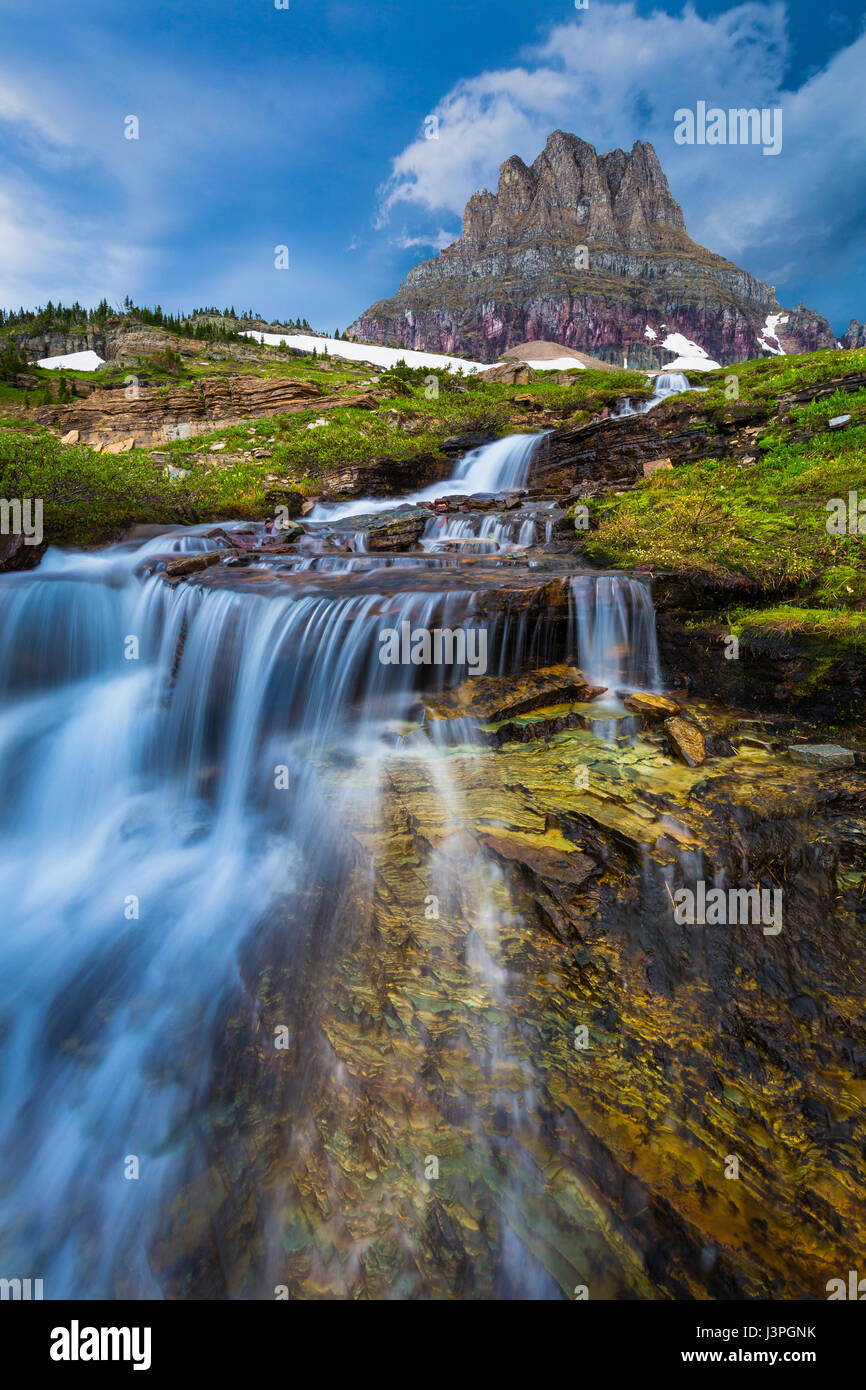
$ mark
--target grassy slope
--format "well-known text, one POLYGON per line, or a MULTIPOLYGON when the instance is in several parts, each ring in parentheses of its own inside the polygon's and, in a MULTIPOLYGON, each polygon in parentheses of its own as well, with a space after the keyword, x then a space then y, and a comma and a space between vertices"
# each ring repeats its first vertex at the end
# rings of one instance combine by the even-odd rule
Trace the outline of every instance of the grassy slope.
MULTIPOLYGON (((716 458, 657 472, 632 492, 597 503, 598 528, 586 542, 589 558, 625 566, 648 563, 704 577, 710 584, 743 581, 763 588, 769 602, 763 609, 737 607, 728 616, 735 630, 799 636, 805 640, 866 648, 866 535, 829 535, 827 502, 853 491, 866 501, 866 389, 851 393, 840 392, 778 416, 756 440, 754 464, 716 458), (847 413, 853 417, 846 429, 829 431, 828 419, 847 413)), ((710 388, 702 407, 726 407, 725 379, 737 375, 740 402, 766 403, 772 410, 781 394, 866 368, 866 350, 816 353, 795 358, 772 358, 745 364, 703 378, 710 388)))
MULTIPOLYGON (((638 396, 646 390, 642 373, 572 372, 573 385, 543 379, 521 387, 437 374, 438 394, 431 394, 429 370, 399 370, 377 375, 368 365, 290 356, 275 349, 262 349, 255 359, 211 363, 205 347, 190 361, 163 354, 86 374, 65 373, 70 379, 81 375, 88 385, 119 388, 131 370, 161 390, 229 372, 315 381, 329 397, 344 390, 385 392, 375 409, 345 408, 316 409, 251 421, 186 440, 118 456, 98 454, 83 446, 62 447, 56 434, 33 424, 24 411, 35 395, 0 383, 0 496, 43 498, 46 536, 54 543, 79 544, 104 540, 132 521, 193 521, 221 517, 263 517, 267 511, 264 495, 275 479, 311 496, 321 490, 329 470, 384 458, 403 460, 437 450, 445 436, 479 429, 495 434, 536 427, 535 412, 547 412, 553 419, 585 419, 626 391, 638 396), (167 463, 189 472, 181 479, 166 476, 167 463), (225 450, 212 454, 210 445, 223 441, 225 450), (254 448, 267 456, 252 458, 254 448), (327 424, 307 428, 323 418, 327 424)), ((57 387, 56 375, 30 368, 27 375, 36 375, 57 387)))

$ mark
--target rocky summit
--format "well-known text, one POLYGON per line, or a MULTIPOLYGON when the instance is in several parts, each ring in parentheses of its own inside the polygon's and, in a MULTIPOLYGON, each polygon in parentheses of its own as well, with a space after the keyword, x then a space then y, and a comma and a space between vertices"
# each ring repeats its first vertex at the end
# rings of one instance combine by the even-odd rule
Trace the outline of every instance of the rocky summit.
POLYGON ((394 297, 376 302, 350 326, 349 335, 365 341, 492 360, 526 340, 550 340, 629 367, 663 368, 682 345, 663 346, 674 334, 698 344, 720 365, 770 354, 812 351, 837 346, 829 322, 801 305, 787 310, 780 306, 772 288, 692 240, 652 144, 636 141, 630 153, 618 149, 602 154, 577 136, 556 130, 530 167, 515 155, 501 165, 498 190, 476 192, 465 206, 463 235, 439 255, 412 268, 394 297))

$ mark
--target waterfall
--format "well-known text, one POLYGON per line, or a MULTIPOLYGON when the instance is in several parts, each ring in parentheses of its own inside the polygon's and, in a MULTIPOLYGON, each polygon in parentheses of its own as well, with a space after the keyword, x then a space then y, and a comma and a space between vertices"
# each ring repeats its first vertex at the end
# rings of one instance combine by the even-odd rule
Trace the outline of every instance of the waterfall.
POLYGON ((462 552, 486 552, 533 545, 536 541, 536 526, 533 518, 504 518, 496 514, 484 514, 473 516, 457 516, 451 515, 434 517, 427 522, 420 542, 425 551, 431 552, 450 542, 458 544, 462 552))
POLYGON ((459 463, 453 475, 454 491, 471 494, 488 492, 493 493, 522 487, 527 480, 533 455, 543 435, 511 435, 469 452, 459 463))
POLYGON ((657 640, 655 613, 649 583, 630 576, 590 574, 574 576, 570 582, 570 645, 580 668, 593 682, 605 686, 613 694, 619 689, 642 689, 656 691, 661 690, 661 674, 657 640))
POLYGON ((512 434, 468 452, 457 464, 451 477, 410 495, 393 498, 366 498, 338 504, 318 504, 309 515, 309 521, 335 521, 350 517, 384 511, 408 504, 421 504, 449 496, 465 496, 481 493, 492 493, 521 488, 527 482, 534 453, 549 431, 537 434, 512 434))
MULTIPOLYGON (((454 786, 449 758, 474 735, 471 718, 431 739, 417 726, 419 696, 467 675, 468 660, 429 666, 381 661, 383 628, 485 633, 493 676, 562 660, 565 623, 541 621, 550 578, 538 575, 539 598, 497 609, 471 571, 441 555, 279 555, 238 570, 217 566, 195 581, 174 586, 153 570, 166 556, 229 549, 224 534, 204 526, 144 536, 90 555, 48 552, 37 570, 0 577, 0 1033, 0 1269, 43 1277, 48 1297, 161 1297, 163 1287, 150 1262, 174 1200, 207 1173, 230 1019, 249 1019, 257 997, 244 968, 281 953, 290 964, 283 1002, 287 1016, 300 1007, 312 960, 334 962, 351 892, 372 911, 371 863, 346 827, 350 793, 375 815, 397 746, 449 826, 472 821, 454 786)), ((501 1211, 512 1210, 508 1186, 533 1192, 534 1081, 525 1062, 518 1096, 513 1091, 519 1031, 499 961, 497 898, 506 899, 503 876, 473 850, 469 862, 433 854, 434 888, 444 902, 460 896, 462 921, 472 923, 464 963, 493 1011, 471 1063, 477 1074, 502 1073, 495 1104, 510 1110, 529 1147, 511 1152, 501 1211)), ((649 586, 628 576, 578 576, 570 581, 570 641, 588 675, 609 687, 658 683, 658 658, 649 586)), ((534 517, 482 513, 429 521, 423 547, 462 535, 473 548, 535 541, 534 517)), ((495 442, 462 461, 452 487, 511 485, 526 476, 539 435, 495 442)), ((514 1288, 551 1289, 537 1274, 506 1219, 499 1256, 514 1288)), ((499 1152, 486 1149, 489 1116, 466 1098, 477 1155, 498 1172, 499 1152)), ((438 952, 454 949, 446 931, 438 952)))

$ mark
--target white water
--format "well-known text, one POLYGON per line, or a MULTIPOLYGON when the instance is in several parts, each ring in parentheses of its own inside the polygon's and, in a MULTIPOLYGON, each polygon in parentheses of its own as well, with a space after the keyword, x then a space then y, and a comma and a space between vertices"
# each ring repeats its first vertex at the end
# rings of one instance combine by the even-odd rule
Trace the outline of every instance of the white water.
POLYGON ((310 514, 310 521, 335 521, 340 519, 389 510, 408 504, 421 504, 445 497, 499 492, 522 488, 528 479, 533 456, 547 432, 540 434, 517 434, 508 436, 468 452, 459 462, 451 477, 412 494, 395 498, 364 498, 336 504, 318 504, 310 514))
POLYGON ((626 575, 588 575, 573 576, 571 583, 570 613, 571 631, 570 645, 584 674, 595 684, 604 685, 613 695, 619 690, 640 689, 654 691, 661 690, 661 672, 657 639, 655 615, 649 583, 626 575))
POLYGON ((661 372, 656 375, 653 385, 653 395, 646 400, 640 401, 633 407, 629 398, 624 405, 612 418, 623 418, 639 414, 644 414, 663 401, 674 395, 701 388, 692 388, 687 376, 681 372, 661 372))

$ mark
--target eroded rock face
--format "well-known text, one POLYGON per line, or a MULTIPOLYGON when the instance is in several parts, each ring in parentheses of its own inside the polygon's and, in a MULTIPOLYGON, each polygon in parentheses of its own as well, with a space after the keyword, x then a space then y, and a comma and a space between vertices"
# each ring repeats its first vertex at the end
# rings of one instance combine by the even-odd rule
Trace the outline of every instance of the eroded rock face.
POLYGON ((342 827, 342 877, 299 901, 288 899, 258 946, 270 970, 251 951, 243 963, 244 1002, 215 1088, 210 1163, 176 1205, 154 1262, 165 1291, 196 1297, 264 1297, 283 1284, 291 1297, 570 1297, 580 1283, 596 1298, 824 1299, 827 1279, 857 1264, 864 1236, 858 1102, 849 1079, 866 1068, 866 1039, 855 971, 862 934, 863 775, 847 774, 830 789, 818 772, 760 752, 693 770, 671 762, 658 728, 626 749, 600 745, 580 730, 500 749, 456 751, 447 762, 452 795, 443 806, 439 772, 416 753, 390 758, 381 801, 370 796, 370 771, 335 757, 329 816, 342 827), (698 853, 707 880, 784 882, 783 928, 771 937, 757 925, 689 926, 676 922, 668 887, 693 886, 698 853), (303 974, 277 948, 302 933, 322 945, 303 974), (288 1020, 292 1046, 278 1053, 266 1041, 288 1020), (733 1152, 749 1182, 726 1180, 726 1156, 733 1152), (575 789, 575 766, 587 769, 587 787, 575 789), (338 903, 339 932, 327 936, 338 903))
POLYGON ((762 356, 760 340, 767 315, 787 313, 788 321, 777 326, 784 351, 808 351, 837 344, 828 321, 802 307, 783 312, 771 288, 691 240, 652 145, 637 141, 630 152, 615 150, 603 155, 575 135, 555 131, 531 167, 515 156, 501 166, 498 191, 475 193, 465 208, 463 236, 434 259, 414 267, 394 297, 377 302, 350 327, 349 335, 368 341, 494 360, 509 348, 529 340, 547 340, 581 350, 620 366, 661 367, 672 358, 658 346, 668 333, 678 333, 700 344, 714 360, 724 363, 762 356))

